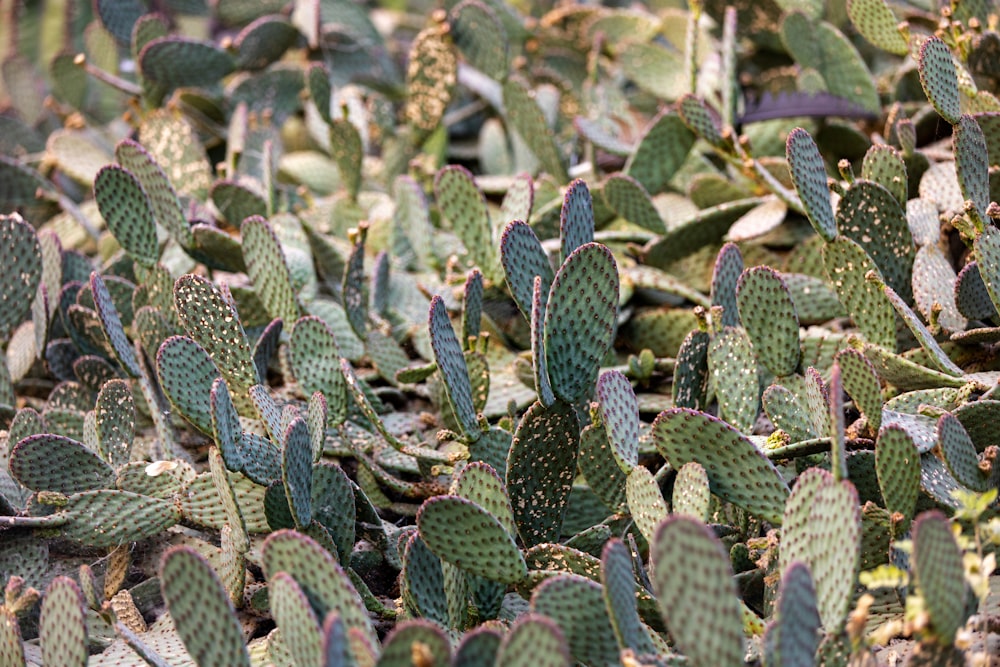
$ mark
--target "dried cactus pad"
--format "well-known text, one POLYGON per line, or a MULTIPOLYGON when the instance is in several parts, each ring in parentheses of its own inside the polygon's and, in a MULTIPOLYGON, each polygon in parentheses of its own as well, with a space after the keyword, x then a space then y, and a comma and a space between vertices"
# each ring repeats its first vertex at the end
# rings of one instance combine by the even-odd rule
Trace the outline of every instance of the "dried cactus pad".
POLYGON ((660 413, 654 421, 652 435, 654 443, 662 455, 677 469, 690 461, 696 461, 702 465, 708 474, 713 493, 774 524, 781 524, 789 488, 774 465, 741 433, 726 423, 703 412, 684 408, 671 408, 660 413))
POLYGON ((697 667, 709 667, 713 665, 737 665, 743 661, 742 613, 728 557, 720 541, 706 525, 695 519, 675 514, 662 522, 650 547, 653 569, 652 584, 666 625, 682 653, 697 667))
POLYGON ((0 340, 6 340, 14 329, 26 316, 30 310, 31 304, 42 278, 42 253, 33 227, 16 214, 0 216, 0 340))
POLYGON ((592 388, 601 363, 612 344, 618 312, 619 280, 617 265, 611 251, 601 244, 590 243, 577 248, 565 261, 556 276, 548 296, 544 325, 545 361, 554 394, 569 402, 574 402, 592 388))

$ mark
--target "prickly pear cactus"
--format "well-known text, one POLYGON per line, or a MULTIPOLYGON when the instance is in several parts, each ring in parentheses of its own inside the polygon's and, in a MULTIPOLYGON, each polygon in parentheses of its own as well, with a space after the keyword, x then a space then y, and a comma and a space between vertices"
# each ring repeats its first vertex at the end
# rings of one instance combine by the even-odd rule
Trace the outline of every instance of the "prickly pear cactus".
POLYGON ((444 3, 261 2, 95 2, 64 11, 58 3, 0 2, 0 570, 0 664, 203 665, 812 665, 887 664, 985 664, 995 643, 997 494, 1000 489, 1000 240, 996 174, 1000 166, 1000 41, 993 3, 803 2, 559 3, 470 0, 444 3))

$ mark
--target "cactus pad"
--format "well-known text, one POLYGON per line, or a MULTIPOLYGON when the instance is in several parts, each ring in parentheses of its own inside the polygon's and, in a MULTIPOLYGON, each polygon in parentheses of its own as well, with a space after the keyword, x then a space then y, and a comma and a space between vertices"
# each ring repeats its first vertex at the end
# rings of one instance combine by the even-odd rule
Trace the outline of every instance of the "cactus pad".
POLYGON ((601 362, 611 346, 617 317, 619 282, 617 265, 609 249, 602 245, 591 243, 577 248, 565 261, 554 279, 548 296, 544 324, 545 361, 554 393, 568 402, 576 401, 593 385, 601 362))
POLYGON ((701 412, 684 408, 673 408, 660 413, 652 426, 655 446, 676 469, 690 461, 698 461, 706 470, 714 493, 773 523, 780 523, 789 489, 775 467, 741 434, 723 421, 701 412))
POLYGON ((579 440, 579 424, 572 406, 562 401, 557 401, 546 407, 537 401, 523 416, 515 432, 507 463, 506 483, 519 535, 527 546, 558 540, 575 474, 579 440))
POLYGON ((665 622, 679 649, 694 665, 706 667, 710 665, 734 665, 742 662, 744 654, 741 612, 728 555, 710 529, 699 521, 685 516, 673 515, 662 522, 650 547, 653 569, 652 584, 665 622))
POLYGON ((229 665, 249 665, 250 661, 243 639, 242 632, 233 607, 227 596, 217 575, 208 562, 191 547, 181 546, 170 549, 164 556, 160 570, 160 581, 164 598, 178 633, 195 662, 202 667, 229 665))
POLYGON ((924 602, 924 607, 929 615, 934 632, 945 645, 954 641, 955 635, 965 622, 967 614, 965 602, 966 583, 963 575, 962 554, 946 518, 938 510, 920 515, 913 524, 913 567, 924 602))
POLYGON ((932 37, 924 42, 920 49, 918 61, 918 69, 922 86, 927 97, 938 113, 948 122, 954 124, 958 123, 961 115, 959 90, 956 70, 949 47, 940 38, 932 37))

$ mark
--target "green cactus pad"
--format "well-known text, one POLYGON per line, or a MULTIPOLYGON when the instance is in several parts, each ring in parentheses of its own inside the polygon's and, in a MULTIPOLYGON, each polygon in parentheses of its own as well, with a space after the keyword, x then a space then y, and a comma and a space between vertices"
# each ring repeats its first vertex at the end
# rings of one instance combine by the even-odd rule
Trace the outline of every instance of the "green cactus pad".
POLYGON ((444 590, 444 578, 440 560, 426 546, 415 532, 407 542, 403 558, 403 568, 400 574, 400 585, 404 603, 419 615, 446 626, 449 621, 447 600, 444 590))
POLYGON ((496 654, 495 667, 567 667, 571 664, 569 649, 563 632, 554 620, 544 615, 530 612, 519 615, 501 642, 496 654))
POLYGON ((462 241, 473 262, 483 271, 485 276, 492 280, 497 274, 496 266, 497 256, 492 240, 493 234, 484 196, 475 182, 473 175, 465 167, 449 166, 441 170, 436 177, 434 186, 435 196, 444 218, 448 220, 452 228, 462 241))
POLYGON ((857 408, 866 418, 871 429, 877 432, 881 424, 882 414, 882 399, 880 382, 875 368, 861 352, 853 348, 845 348, 838 353, 835 359, 841 370, 841 379, 844 389, 853 400, 857 408))
POLYGON ((579 247, 565 261, 556 276, 548 295, 544 326, 545 361, 554 393, 568 402, 575 401, 591 388, 596 379, 600 364, 611 345, 617 316, 619 281, 617 265, 609 249, 602 245, 591 243, 579 247))
POLYGON ((591 489, 601 500, 609 510, 618 510, 625 503, 625 486, 627 475, 620 466, 611 446, 606 428, 589 425, 582 430, 580 436, 580 449, 577 460, 580 470, 591 489))
POLYGON ((847 5, 847 11, 851 21, 861 35, 871 43, 882 50, 905 57, 909 52, 909 45, 898 29, 899 21, 896 16, 884 0, 848 0, 847 5))
POLYGON ((715 148, 726 150, 726 141, 723 137, 721 119, 716 111, 701 99, 693 95, 688 94, 679 99, 677 107, 679 116, 686 126, 698 137, 706 141, 715 148))
POLYGON ((928 99, 938 113, 948 122, 954 124, 959 122, 961 114, 959 89, 956 70, 949 47, 939 37, 931 37, 924 42, 920 49, 918 60, 918 68, 921 84, 928 99))
POLYGON ((740 325, 740 318, 736 294, 738 282, 744 270, 743 258, 738 246, 732 243, 726 243, 720 250, 714 262, 710 294, 712 306, 722 306, 721 323, 723 327, 735 327, 740 325))
POLYGON ((495 517, 507 531, 513 534, 516 529, 516 525, 510 499, 505 485, 495 470, 489 464, 479 461, 475 461, 468 464, 454 481, 453 492, 457 495, 478 504, 495 517))
POLYGON ((991 200, 988 169, 989 157, 985 138, 982 130, 974 117, 964 113, 958 120, 954 127, 954 149, 956 171, 963 198, 973 203, 974 208, 980 219, 986 220, 986 208, 991 200))
POLYGON ((534 231, 526 222, 516 220, 507 224, 501 237, 500 256, 508 286, 514 299, 525 318, 531 319, 534 278, 539 275, 542 279, 542 294, 546 297, 554 279, 554 274, 540 242, 534 231))
MULTIPOLYGON (((502 638, 501 634, 496 630, 483 624, 464 634, 456 647, 451 667, 477 667, 484 664, 496 665, 497 654, 502 638)), ((530 656, 530 662, 525 663, 517 661, 510 663, 510 667, 520 667, 524 665, 533 664, 534 656, 531 651, 527 651, 522 654, 520 648, 517 653, 509 659, 522 660, 524 656, 530 656)))
POLYGON ((759 382, 757 378, 757 364, 753 346, 744 328, 728 327, 712 337, 708 350, 708 366, 712 385, 718 398, 721 417, 743 432, 749 433, 753 428, 759 409, 759 382))
POLYGON ((191 547, 178 546, 172 548, 164 555, 160 569, 160 583, 163 595, 175 627, 189 653, 199 667, 215 667, 244 665, 249 667, 250 661, 233 605, 228 598, 216 573, 208 562, 191 547))
POLYGON ((145 45, 139 55, 139 65, 144 78, 156 83, 167 90, 182 87, 212 87, 218 85, 221 79, 233 71, 236 65, 235 57, 210 42, 203 42, 175 36, 156 38, 145 45))
POLYGON ((972 440, 963 425, 954 415, 946 413, 940 417, 937 423, 937 445, 946 466, 957 481, 964 486, 978 492, 984 492, 988 490, 991 482, 990 475, 980 468, 976 450, 972 440))
POLYGON ((659 413, 653 425, 653 440, 658 450, 677 469, 689 461, 698 461, 708 473, 713 493, 773 523, 780 524, 788 488, 775 467, 749 440, 728 424, 703 412, 684 408, 673 408, 659 413), (706 447, 706 443, 712 443, 712 447, 706 447))
POLYGON ((311 500, 312 492, 312 444, 305 421, 297 416, 285 430, 283 436, 282 478, 290 509, 297 527, 303 528, 312 522, 311 500))
POLYGON ((241 450, 242 428, 227 385, 220 376, 214 380, 210 394, 210 408, 213 436, 228 470, 241 471, 245 466, 241 450))
POLYGON ((634 151, 627 161, 624 172, 636 180, 652 195, 658 194, 666 188, 667 184, 685 160, 695 141, 694 135, 674 111, 665 111, 652 120, 639 140, 634 151))
POLYGON ((67 494, 109 487, 114 480, 114 469, 99 456, 79 442, 63 436, 51 434, 40 434, 25 438, 15 445, 10 453, 9 465, 12 476, 24 487, 37 491, 52 491, 67 494))
POLYGON ((711 665, 735 665, 742 662, 744 653, 741 609, 728 557, 721 543, 706 525, 690 517, 674 515, 662 521, 650 546, 651 558, 653 564, 652 583, 662 616, 677 646, 693 665, 707 667, 711 665))
POLYGON ((565 260, 572 252, 582 245, 593 242, 595 221, 591 194, 585 182, 581 179, 576 179, 569 186, 564 197, 560 213, 560 223, 561 261, 565 260))
POLYGON ((465 283, 463 303, 464 307, 462 321, 462 340, 467 347, 470 338, 478 337, 480 332, 483 300, 483 274, 477 269, 473 269, 468 275, 465 283))
POLYGON ((290 360, 293 374, 298 382, 307 393, 322 392, 334 407, 343 402, 346 387, 340 368, 340 352, 334 334, 328 325, 319 317, 308 316, 298 320, 292 330, 290 344, 290 360))
POLYGON ((818 234, 826 241, 833 241, 837 235, 837 225, 830 202, 830 193, 827 184, 827 175, 824 161, 815 142, 808 132, 801 128, 796 128, 787 136, 786 153, 791 177, 811 224, 818 234))
POLYGON ((324 617, 332 610, 338 612, 348 630, 360 633, 372 645, 375 641, 375 634, 363 603, 347 574, 332 555, 309 537, 289 530, 281 530, 270 535, 265 541, 262 548, 262 562, 265 572, 269 577, 279 572, 286 572, 292 576, 306 594, 318 617, 324 617))
POLYGON ((471 441, 475 441, 481 433, 476 409, 474 405, 468 367, 463 352, 462 347, 455 334, 442 299, 436 296, 431 302, 429 321, 430 338, 436 362, 444 380, 450 402, 466 436, 471 441))
POLYGON ((542 111, 524 82, 515 78, 510 78, 503 85, 502 93, 503 105, 506 111, 507 119, 514 129, 527 144, 540 163, 541 170, 548 173, 558 182, 563 183, 569 179, 552 131, 548 126, 542 111))
POLYGON ((476 503, 456 496, 442 495, 426 500, 417 515, 417 525, 421 536, 428 547, 444 561, 452 564, 472 574, 503 583, 516 583, 527 575, 527 566, 512 537, 497 519, 476 503))
POLYGON ((507 462, 506 483, 519 535, 528 547, 541 543, 558 541, 575 474, 579 440, 579 424, 572 406, 562 401, 557 401, 547 407, 538 402, 532 405, 522 418, 515 432, 507 462))
POLYGON ((769 629, 764 643, 769 651, 768 664, 782 665, 789 664, 812 664, 820 639, 820 620, 817 608, 816 592, 808 566, 800 562, 793 562, 783 573, 778 598, 774 624, 769 629))
MULTIPOLYGON (((975 239, 974 248, 979 274, 984 285, 994 306, 994 312, 1000 308, 1000 275, 1000 232, 988 225, 985 230, 975 239)), ((986 315, 991 318, 996 316, 996 312, 990 313, 984 304, 980 305, 981 293, 970 275, 971 283, 965 291, 968 296, 963 297, 962 291, 965 274, 964 270, 956 286, 956 293, 960 309, 971 318, 973 313, 986 315)))
POLYGON ((0 660, 5 664, 19 667, 25 664, 24 650, 18 622, 14 613, 5 608, 0 611, 0 660))
POLYGON ((546 360, 545 333, 544 320, 547 295, 543 291, 543 277, 535 275, 534 279, 531 306, 531 312, 529 321, 531 338, 531 351, 535 389, 539 399, 543 405, 550 405, 555 402, 556 398, 552 388, 550 375, 546 360))
POLYGON ((693 461, 682 465, 675 479, 672 496, 672 507, 673 513, 689 516, 706 522, 709 518, 711 503, 711 496, 709 478, 703 466, 693 461))
POLYGON ((68 496, 66 503, 55 516, 66 521, 61 530, 62 537, 93 547, 115 547, 126 542, 138 541, 161 533, 180 521, 180 512, 172 501, 157 499, 125 491, 107 490, 92 490, 68 496))
POLYGON ((0 216, 0 266, 4 267, 0 275, 0 340, 6 340, 10 334, 24 319, 28 314, 43 274, 41 247, 33 227, 16 214, 0 216))
POLYGON ((137 177, 128 170, 116 165, 107 165, 99 171, 94 182, 94 196, 99 209, 111 232, 131 257, 144 266, 151 268, 157 262, 159 252, 157 241, 154 214, 148 195, 137 177))
POLYGON ((876 183, 886 189, 901 206, 905 206, 907 202, 907 179, 905 162, 901 153, 896 149, 886 144, 874 144, 865 155, 862 167, 862 179, 876 183))
POLYGON ((819 469, 812 469, 801 475, 788 501, 782 533, 782 563, 789 563, 799 560, 806 564, 814 574, 819 611, 823 626, 829 632, 837 632, 842 628, 849 610, 860 558, 861 518, 857 492, 849 481, 836 482, 831 474, 819 469))
POLYGON ((878 272, 878 268, 862 247, 850 239, 839 237, 823 246, 823 258, 827 273, 837 292, 842 304, 869 342, 889 350, 895 350, 895 318, 891 303, 878 287, 864 276, 870 271, 878 272))
POLYGON ((298 317, 299 311, 290 274, 280 243, 271 226, 265 219, 259 216, 251 216, 244 220, 241 229, 243 253, 248 275, 253 283, 255 290, 268 314, 273 318, 279 318, 287 322, 294 322, 298 317))
POLYGON ((509 46, 507 33, 494 11, 488 5, 477 0, 466 0, 455 5, 451 10, 449 18, 452 36, 457 47, 471 65, 493 79, 500 81, 508 74, 509 46))
POLYGON ((202 277, 188 274, 178 279, 174 289, 174 302, 180 320, 190 336, 204 348, 215 362, 233 391, 239 393, 260 382, 254 365, 248 339, 234 307, 213 283, 202 277))
POLYGON ((708 351, 710 343, 710 337, 706 332, 695 330, 690 332, 683 342, 677 354, 674 380, 672 386, 672 397, 675 406, 696 409, 704 406, 708 382, 708 351))
POLYGON ((652 541, 657 527, 668 514, 667 504, 660 489, 649 470, 642 466, 635 466, 629 474, 626 481, 626 495, 629 511, 639 531, 648 542, 652 541))
POLYGON ((114 468, 129 462, 135 431, 135 405, 130 386, 124 380, 111 380, 104 385, 98 395, 96 406, 96 425, 100 452, 114 468))
POLYGON ((639 418, 639 406, 629 380, 620 371, 608 371, 598 378, 596 392, 601 418, 607 433, 611 451, 622 471, 627 474, 638 462, 639 418))
POLYGON ((810 412, 802 398, 798 395, 783 385, 773 384, 764 391, 762 397, 762 405, 765 412, 775 427, 787 433, 792 442, 796 442, 821 437, 810 412))
POLYGON ((451 652, 448 640, 437 624, 420 619, 411 619, 398 624, 386 638, 377 664, 383 667, 409 667, 418 659, 429 665, 446 665, 450 663, 451 652))
POLYGON ((121 364, 133 377, 138 376, 140 372, 133 345, 128 339, 122 325, 121 319, 103 279, 97 272, 92 272, 90 279, 90 283, 97 313, 106 336, 116 357, 121 364))
POLYGON ((206 434, 212 434, 210 402, 206 400, 210 395, 212 385, 219 376, 219 370, 206 351, 195 341, 185 336, 172 336, 162 344, 157 354, 157 372, 163 392, 176 410, 185 418, 206 434))
POLYGON ((617 640, 605 607, 600 584, 580 576, 571 574, 561 574, 544 580, 534 591, 531 598, 531 611, 550 617, 565 634, 570 654, 574 660, 586 664, 607 664, 617 662, 619 654, 617 640))
POLYGON ((666 231, 663 221, 656 209, 649 195, 638 181, 629 176, 622 174, 617 174, 609 177, 604 183, 603 192, 609 206, 621 217, 627 221, 656 233, 662 233, 666 231))
POLYGON ((47 664, 71 667, 88 665, 86 606, 83 593, 73 580, 63 575, 55 578, 47 588, 42 606, 39 624, 39 634, 42 658, 47 664))
POLYGON ((915 250, 913 239, 902 207, 889 191, 877 183, 858 179, 847 189, 838 206, 837 219, 839 232, 854 241, 864 250, 879 269, 887 284, 907 301, 912 301, 912 267, 915 250))
POLYGON ((768 267, 760 266, 744 270, 736 287, 736 297, 741 321, 747 332, 758 358, 772 373, 779 376, 793 374, 798 366, 800 353, 799 338, 799 323, 789 291, 779 274, 768 267))
POLYGON ((115 156, 120 165, 135 177, 142 187, 148 197, 154 220, 161 225, 184 247, 190 247, 193 243, 193 237, 190 230, 190 224, 185 216, 176 192, 167 175, 149 152, 138 143, 130 139, 124 139, 115 147, 115 156))
POLYGON ((940 511, 932 511, 920 515, 913 523, 913 544, 912 565, 920 591, 923 597, 924 607, 929 615, 933 630, 943 645, 952 643, 958 630, 965 624, 967 613, 965 601, 966 587, 961 549, 956 542, 948 521, 940 511))
POLYGON ((327 529, 337 547, 337 551, 340 562, 348 563, 355 541, 356 508, 354 492, 347 474, 338 466, 324 463, 313 464, 312 473, 312 488, 311 507, 313 518, 327 529))
POLYGON ((282 639, 298 665, 322 665, 323 649, 323 639, 318 619, 305 593, 292 576, 286 572, 276 572, 268 581, 269 607, 276 623, 281 632, 282 639))
POLYGON ((620 649, 631 649, 640 654, 656 653, 656 649, 639 617, 635 592, 635 577, 633 573, 632 557, 624 543, 617 539, 607 541, 602 551, 601 564, 601 581, 603 588, 605 603, 620 649))

